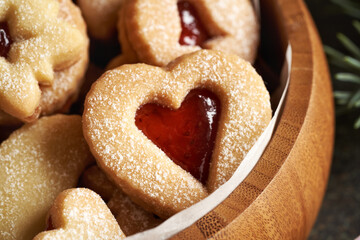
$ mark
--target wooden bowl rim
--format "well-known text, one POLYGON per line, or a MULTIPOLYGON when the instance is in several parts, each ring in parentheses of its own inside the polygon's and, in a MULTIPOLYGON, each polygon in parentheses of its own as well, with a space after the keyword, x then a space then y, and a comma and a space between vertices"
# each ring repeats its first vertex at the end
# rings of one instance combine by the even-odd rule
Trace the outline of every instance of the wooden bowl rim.
MULTIPOLYGON (((330 116, 327 123, 330 127, 328 137, 330 147, 332 145, 331 138, 333 139, 334 124, 333 115, 333 105, 329 104, 327 109, 315 113, 312 111, 308 114, 311 103, 310 101, 319 90, 313 89, 314 81, 319 82, 314 71, 321 71, 324 76, 322 81, 330 83, 330 79, 325 58, 321 49, 315 49, 314 45, 319 44, 318 36, 310 15, 303 1, 304 0, 272 0, 278 10, 283 32, 282 40, 287 40, 290 44, 292 48, 292 57, 291 78, 288 91, 287 96, 284 102, 282 114, 277 126, 271 139, 261 158, 255 167, 247 177, 227 199, 214 209, 188 228, 173 237, 173 239, 183 239, 184 236, 205 235, 206 238, 216 236, 221 238, 227 234, 221 235, 226 229, 227 233, 232 231, 230 223, 221 223, 222 219, 219 216, 219 209, 234 208, 238 215, 234 218, 233 222, 241 218, 241 216, 260 196, 265 194, 264 191, 278 174, 293 151, 294 146, 300 135, 305 135, 304 122, 313 117, 327 111, 330 116), (229 199, 241 199, 241 192, 245 189, 254 189, 252 199, 242 202, 241 210, 236 206, 232 205, 229 199), (273 164, 276 170, 272 172, 272 178, 257 171, 257 166, 262 164, 273 164), (325 66, 315 67, 313 60, 313 55, 316 55, 325 62, 325 66), (272 162, 272 159, 267 159, 269 152, 278 152, 277 161, 272 162), (215 224, 211 230, 204 229, 204 222, 210 222, 214 223, 219 222, 218 226, 215 224), (289 137, 284 137, 284 130, 292 132, 289 137), (261 185, 257 185, 256 179, 263 178, 261 185), (287 138, 281 143, 281 149, 278 142, 283 138, 287 138), (301 94, 298 93, 300 87, 301 94)), ((306 228, 303 233, 305 237, 310 230, 317 213, 319 206, 315 206, 313 220, 306 224, 306 228)), ((330 159, 325 159, 324 174, 325 186, 327 180, 331 158, 327 157, 330 159)), ((327 100, 331 94, 331 87, 324 89, 327 100)), ((325 187, 315 197, 322 199, 325 187)), ((332 154, 332 147, 329 153, 332 154)))

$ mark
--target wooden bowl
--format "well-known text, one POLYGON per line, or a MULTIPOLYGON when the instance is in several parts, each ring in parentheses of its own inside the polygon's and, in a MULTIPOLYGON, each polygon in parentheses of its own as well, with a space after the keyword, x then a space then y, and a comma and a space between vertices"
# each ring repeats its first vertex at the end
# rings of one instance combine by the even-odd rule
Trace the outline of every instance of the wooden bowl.
POLYGON ((222 203, 209 213, 188 228, 174 236, 173 239, 306 239, 314 223, 322 201, 328 178, 332 154, 334 135, 334 109, 331 85, 327 64, 319 37, 312 19, 305 5, 302 0, 261 0, 262 14, 263 42, 261 52, 267 58, 273 59, 273 69, 278 68, 278 58, 282 59, 288 42, 292 45, 293 55, 291 73, 291 81, 281 118, 273 136, 263 155, 251 173, 239 187, 222 203))

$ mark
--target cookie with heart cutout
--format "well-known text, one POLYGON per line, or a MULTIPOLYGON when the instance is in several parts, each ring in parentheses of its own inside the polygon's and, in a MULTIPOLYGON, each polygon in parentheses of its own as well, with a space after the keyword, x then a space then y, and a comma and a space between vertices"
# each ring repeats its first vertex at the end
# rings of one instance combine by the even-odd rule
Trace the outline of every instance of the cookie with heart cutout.
POLYGON ((47 212, 57 195, 62 191, 71 187, 75 187, 81 174, 87 165, 91 164, 94 160, 83 137, 80 116, 55 115, 50 117, 44 117, 33 123, 25 125, 12 133, 8 139, 1 143, 0 150, 0 239, 6 240, 21 239, 32 239, 34 236, 45 228, 45 220, 47 212))
POLYGON ((180 0, 155 0, 150 3, 145 0, 130 0, 124 2, 118 22, 119 36, 120 43, 122 46, 122 54, 111 62, 110 67, 118 66, 125 63, 133 63, 135 58, 139 62, 160 66, 164 66, 177 57, 187 53, 202 49, 207 49, 220 50, 229 53, 236 54, 250 62, 254 62, 256 56, 259 39, 259 24, 254 10, 250 0, 180 0))
POLYGON ((49 212, 48 219, 48 230, 38 234, 33 240, 57 239, 58 240, 62 239, 66 240, 85 239, 121 240, 125 238, 124 234, 121 230, 114 217, 111 213, 109 209, 99 195, 89 189, 81 188, 74 189, 68 189, 59 194, 49 212))
MULTIPOLYGON (((133 201, 162 218, 166 218, 188 207, 204 198, 231 177, 236 169, 269 122, 271 117, 270 97, 261 78, 250 64, 235 55, 230 55, 217 51, 203 50, 194 53, 182 56, 163 68, 156 67, 143 64, 126 65, 107 72, 94 84, 87 96, 83 118, 84 135, 99 166, 133 201), (172 109, 179 109, 187 94, 194 89, 204 89, 210 91, 219 99, 221 110, 216 136, 209 169, 209 175, 205 185, 173 161, 171 152, 166 154, 162 149, 153 142, 137 127, 135 119, 139 108, 149 103, 153 103, 172 109)), ((191 129, 187 130, 185 121, 184 131, 178 134, 194 136, 191 129)), ((195 124, 195 133, 203 124, 195 124)), ((173 146, 178 142, 168 142, 173 146)), ((215 114, 210 110, 209 115, 215 114)))
POLYGON ((98 193, 107 204, 109 208, 115 217, 120 227, 126 236, 128 236, 153 228, 157 226, 163 222, 163 220, 151 213, 146 211, 141 207, 133 202, 123 191, 115 186, 97 166, 92 166, 85 171, 82 175, 80 182, 81 186, 88 188, 98 193))
POLYGON ((86 28, 79 9, 69 0, 51 0, 47 1, 37 0, 32 1, 16 0, 5 0, 1 6, 0 17, 0 30, 4 36, 0 44, 0 49, 4 50, 0 58, 0 109, 5 112, 23 121, 33 121, 40 115, 47 115, 62 110, 66 104, 73 102, 79 90, 88 63, 88 39, 86 33, 86 28))

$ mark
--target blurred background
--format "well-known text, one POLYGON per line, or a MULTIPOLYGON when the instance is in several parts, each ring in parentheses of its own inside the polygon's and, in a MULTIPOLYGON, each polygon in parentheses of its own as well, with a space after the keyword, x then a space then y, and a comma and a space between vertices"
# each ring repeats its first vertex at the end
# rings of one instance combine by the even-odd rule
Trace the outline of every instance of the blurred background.
POLYGON ((360 0, 305 0, 316 24, 327 52, 328 59, 333 81, 334 94, 336 103, 336 131, 334 153, 330 177, 326 194, 316 223, 308 239, 354 239, 360 235, 360 120, 360 14, 360 0))

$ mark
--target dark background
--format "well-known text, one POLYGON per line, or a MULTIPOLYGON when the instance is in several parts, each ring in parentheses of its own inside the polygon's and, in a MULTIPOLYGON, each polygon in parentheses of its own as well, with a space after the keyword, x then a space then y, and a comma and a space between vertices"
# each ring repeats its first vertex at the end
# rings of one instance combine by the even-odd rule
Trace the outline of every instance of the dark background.
MULTIPOLYGON (((353 124, 355 120, 360 114, 359 110, 345 115, 340 115, 336 117, 336 132, 333 161, 328 186, 321 210, 315 225, 310 235, 309 239, 354 239, 360 235, 360 129, 356 130, 353 129, 353 124)), ((350 38, 360 47, 360 35, 358 35, 351 25, 352 19, 343 14, 338 6, 332 4, 330 0, 305 0, 317 26, 324 45, 328 45, 344 52, 346 52, 337 39, 336 34, 340 31, 350 38)), ((334 89, 348 89, 352 87, 344 84, 333 81, 333 85, 334 89)), ((332 74, 341 70, 331 66, 330 67, 332 74)))

